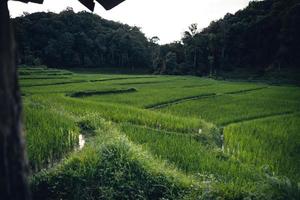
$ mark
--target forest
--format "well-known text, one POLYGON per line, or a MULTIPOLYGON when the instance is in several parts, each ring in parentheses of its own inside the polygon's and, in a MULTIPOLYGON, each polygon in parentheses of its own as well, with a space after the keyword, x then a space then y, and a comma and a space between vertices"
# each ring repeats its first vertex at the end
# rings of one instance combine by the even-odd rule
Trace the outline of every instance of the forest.
POLYGON ((128 25, 106 20, 96 15, 85 12, 74 13, 71 7, 58 14, 41 12, 32 14, 25 13, 20 17, 15 18, 14 23, 18 45, 19 64, 36 65, 44 64, 51 67, 66 68, 100 68, 107 67, 128 69, 132 71, 139 69, 158 74, 183 74, 219 76, 229 74, 240 77, 253 75, 262 76, 270 71, 280 75, 288 71, 291 75, 299 71, 300 58, 299 54, 300 50, 300 5, 298 0, 266 0, 264 1, 254 1, 249 3, 248 7, 233 14, 228 14, 222 19, 213 22, 206 28, 199 30, 196 24, 191 24, 180 40, 169 44, 159 45, 159 38, 155 36, 148 39, 139 27, 132 27, 128 25))

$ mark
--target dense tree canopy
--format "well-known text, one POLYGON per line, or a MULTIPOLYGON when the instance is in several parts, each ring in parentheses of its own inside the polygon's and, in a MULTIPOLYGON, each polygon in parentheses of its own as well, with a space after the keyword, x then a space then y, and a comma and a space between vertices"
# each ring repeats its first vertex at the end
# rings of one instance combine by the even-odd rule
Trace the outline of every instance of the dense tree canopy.
POLYGON ((183 74, 216 75, 237 70, 251 71, 259 74, 270 70, 295 69, 300 66, 300 5, 299 0, 267 0, 250 2, 248 7, 233 14, 228 14, 222 19, 213 22, 206 28, 199 32, 197 24, 192 24, 184 34, 180 41, 164 45, 158 45, 159 38, 155 37, 148 39, 138 28, 106 20, 98 16, 83 12, 75 14, 70 8, 59 14, 49 13, 37 13, 20 17, 14 20, 16 26, 17 38, 19 46, 20 63, 33 64, 41 63, 54 67, 112 67, 133 69, 146 68, 156 73, 165 74, 183 74))
POLYGON ((119 23, 102 19, 101 17, 86 12, 82 12, 75 14, 71 8, 69 8, 59 14, 40 12, 42 13, 27 14, 14 20, 18 45, 19 62, 27 64, 45 64, 54 67, 65 67, 69 68, 76 67, 97 67, 101 66, 110 67, 136 68, 143 67, 149 67, 151 59, 148 47, 148 41, 144 34, 140 31, 138 27, 132 27, 119 23))
MULTIPOLYGON (((230 71, 238 69, 244 69, 259 73, 264 73, 265 71, 272 70, 290 69, 299 67, 300 63, 300 5, 299 0, 267 0, 263 1, 256 1, 250 2, 249 6, 243 10, 241 10, 234 14, 227 14, 224 18, 217 21, 213 21, 208 27, 199 32, 197 30, 197 26, 193 23, 189 28, 189 30, 185 32, 181 42, 182 46, 179 48, 173 48, 174 44, 169 45, 169 51, 175 53, 179 58, 184 55, 184 59, 179 61, 178 65, 181 65, 181 73, 204 74, 212 74, 217 75, 219 72, 230 71)), ((174 72, 178 73, 178 69, 174 72)))

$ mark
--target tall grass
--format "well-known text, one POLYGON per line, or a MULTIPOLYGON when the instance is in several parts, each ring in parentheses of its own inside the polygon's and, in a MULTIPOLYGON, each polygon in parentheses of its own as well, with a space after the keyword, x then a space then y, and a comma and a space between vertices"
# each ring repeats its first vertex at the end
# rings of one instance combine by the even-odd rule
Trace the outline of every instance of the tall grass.
POLYGON ((268 166, 272 172, 281 175, 286 176, 298 182, 300 181, 300 173, 299 169, 300 163, 299 149, 300 145, 300 137, 299 133, 300 127, 300 114, 291 115, 269 118, 261 120, 256 120, 248 122, 229 125, 224 129, 225 143, 225 151, 237 158, 244 163, 250 163, 255 165, 259 168, 268 166))
POLYGON ((300 89, 291 87, 289 88, 270 88, 257 91, 253 91, 243 94, 225 94, 197 100, 185 102, 175 105, 171 105, 167 107, 160 109, 162 112, 172 114, 177 116, 192 117, 198 117, 221 126, 236 122, 240 122, 245 120, 267 116, 280 114, 289 112, 300 111, 300 103, 298 100, 300 96, 293 93, 300 93, 300 89), (265 94, 269 94, 271 96, 266 96, 265 94))
POLYGON ((160 129, 190 134, 198 133, 200 128, 204 132, 209 132, 215 129, 215 126, 212 124, 200 119, 179 117, 171 115, 158 113, 153 111, 141 109, 129 106, 124 106, 116 104, 89 101, 67 97, 63 95, 48 95, 42 96, 36 96, 28 97, 34 101, 39 102, 44 105, 47 105, 53 109, 58 110, 62 112, 69 113, 75 116, 93 115, 118 123, 124 122, 134 124, 150 127, 156 129, 160 129))
POLYGON ((177 134, 177 135, 166 133, 163 131, 157 131, 138 126, 124 124, 119 127, 121 127, 121 131, 125 133, 128 138, 134 142, 143 145, 148 150, 160 158, 167 160, 171 165, 172 163, 187 174, 193 174, 195 175, 200 174, 199 178, 208 177, 210 176, 221 182, 225 183, 246 184, 251 182, 251 184, 259 179, 259 171, 256 171, 254 167, 250 165, 246 165, 231 158, 215 146, 209 146, 205 141, 197 140, 197 137, 177 134))
POLYGON ((46 108, 37 107, 29 106, 25 106, 25 128, 28 154, 30 166, 33 171, 37 171, 43 168, 51 166, 56 162, 57 162, 67 153, 74 150, 75 147, 78 143, 78 139, 79 131, 75 124, 73 120, 64 115, 53 112, 46 108))
POLYGON ((31 180, 31 185, 34 199, 182 199, 184 195, 190 193, 193 188, 197 188, 196 192, 201 189, 199 184, 191 177, 186 176, 162 161, 153 157, 139 146, 132 143, 126 137, 121 135, 111 124, 105 122, 99 118, 96 121, 91 115, 88 120, 96 122, 96 135, 90 143, 81 151, 73 154, 59 165, 50 170, 41 172, 33 176, 31 180))

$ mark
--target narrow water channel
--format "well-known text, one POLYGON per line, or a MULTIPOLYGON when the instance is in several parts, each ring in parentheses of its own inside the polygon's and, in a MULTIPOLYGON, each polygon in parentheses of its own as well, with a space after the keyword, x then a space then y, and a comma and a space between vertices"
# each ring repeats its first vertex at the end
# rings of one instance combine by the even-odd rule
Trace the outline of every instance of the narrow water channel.
POLYGON ((85 145, 86 141, 84 135, 80 134, 78 138, 79 140, 79 144, 78 142, 79 146, 79 150, 81 150, 85 145))

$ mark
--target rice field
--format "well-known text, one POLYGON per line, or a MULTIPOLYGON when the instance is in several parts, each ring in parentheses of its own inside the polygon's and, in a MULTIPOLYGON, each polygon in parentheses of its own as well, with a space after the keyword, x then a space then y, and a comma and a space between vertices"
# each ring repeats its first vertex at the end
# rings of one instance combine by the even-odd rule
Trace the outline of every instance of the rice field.
POLYGON ((23 98, 25 129, 29 161, 32 173, 32 188, 34 199, 118 199, 122 197, 126 199, 220 199, 298 199, 300 192, 299 186, 300 182, 300 88, 291 85, 275 86, 262 83, 236 82, 188 76, 160 76, 150 75, 104 74, 93 72, 72 72, 65 70, 27 67, 20 69, 20 81, 23 98), (82 150, 78 150, 79 135, 84 135, 87 144, 82 150))
POLYGON ((67 116, 56 112, 52 112, 47 109, 37 105, 26 105, 24 111, 26 114, 25 127, 26 131, 27 147, 29 154, 28 153, 31 168, 35 172, 42 168, 50 166, 57 162, 66 154, 74 149, 78 145, 78 141, 79 129, 76 125, 74 121, 67 116))

